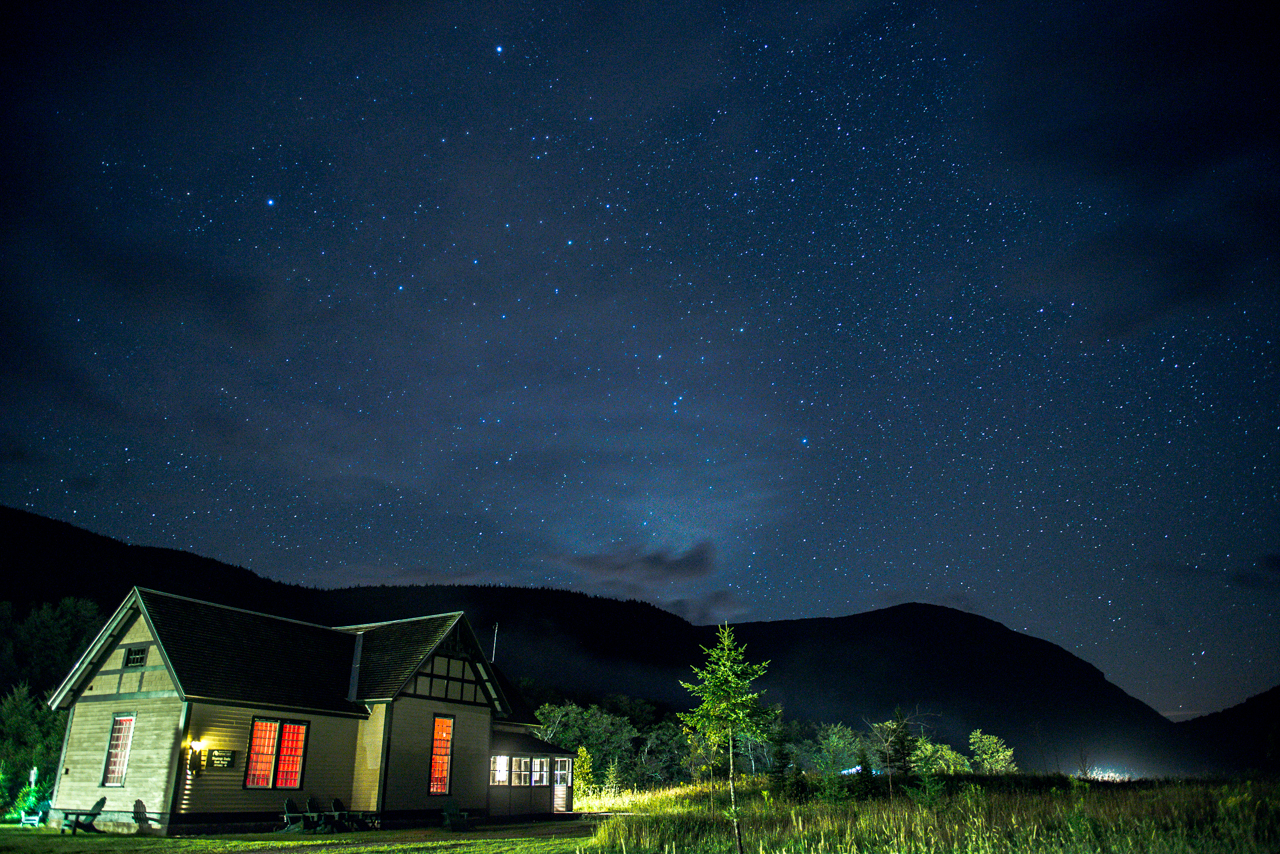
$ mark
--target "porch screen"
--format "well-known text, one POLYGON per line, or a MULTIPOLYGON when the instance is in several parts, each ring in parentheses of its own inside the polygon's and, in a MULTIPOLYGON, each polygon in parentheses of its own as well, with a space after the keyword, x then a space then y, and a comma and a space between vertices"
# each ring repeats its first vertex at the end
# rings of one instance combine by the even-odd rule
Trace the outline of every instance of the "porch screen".
POLYGON ((104 786, 123 786, 128 759, 135 716, 131 715, 116 715, 113 720, 109 741, 103 781, 104 786))
POLYGON ((449 791, 449 775, 451 755, 453 718, 437 716, 434 720, 434 729, 430 786, 430 794, 442 794, 447 795, 449 791))
POLYGON ((248 754, 245 783, 246 788, 277 788, 300 789, 307 727, 306 722, 288 722, 268 720, 254 720, 248 754))

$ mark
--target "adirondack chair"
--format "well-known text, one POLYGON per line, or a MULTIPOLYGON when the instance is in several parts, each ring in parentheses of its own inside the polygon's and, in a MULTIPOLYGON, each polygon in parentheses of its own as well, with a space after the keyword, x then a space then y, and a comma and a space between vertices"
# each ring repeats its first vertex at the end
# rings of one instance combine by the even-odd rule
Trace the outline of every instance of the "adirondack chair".
POLYGON ((341 832, 354 829, 356 818, 352 817, 345 807, 342 801, 338 798, 332 799, 332 808, 328 815, 336 831, 341 832))
POLYGON ((44 800, 37 805, 34 811, 28 812, 24 810, 21 815, 20 822, 20 827, 30 827, 34 828, 42 826, 47 822, 48 816, 52 803, 48 800, 44 800))
POLYGON ((284 825, 277 830, 281 832, 300 832, 311 829, 312 825, 308 818, 298 807, 295 801, 291 798, 286 798, 284 804, 284 811, 282 815, 284 825))
POLYGON ((459 809, 457 803, 451 797, 442 802, 442 826, 452 831, 464 831, 472 829, 471 823, 468 817, 468 813, 459 809))
POLYGON ((333 798, 333 813, 338 816, 347 829, 361 831, 373 829, 377 825, 378 819, 377 813, 373 812, 348 810, 341 799, 333 798))
POLYGON ((148 814, 144 803, 140 798, 134 801, 133 810, 133 818, 138 827, 139 835, 159 830, 153 822, 158 824, 159 818, 148 814))
POLYGON ((94 826, 94 822, 105 806, 107 798, 103 796, 88 810, 64 810, 64 823, 59 832, 65 832, 69 827, 73 835, 80 830, 98 833, 103 832, 94 826))
POLYGON ((333 832, 336 828, 328 812, 324 810, 318 798, 310 795, 307 799, 305 813, 306 817, 311 823, 311 828, 317 832, 333 832))

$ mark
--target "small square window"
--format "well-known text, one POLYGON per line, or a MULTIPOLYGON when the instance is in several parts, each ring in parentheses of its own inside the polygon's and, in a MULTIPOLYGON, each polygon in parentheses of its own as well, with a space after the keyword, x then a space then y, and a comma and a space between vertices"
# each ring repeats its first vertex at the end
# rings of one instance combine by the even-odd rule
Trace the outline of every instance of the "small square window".
POLYGON ((128 668, 135 667, 141 667, 145 665, 147 654, 147 647, 134 647, 126 649, 124 663, 124 667, 128 668))

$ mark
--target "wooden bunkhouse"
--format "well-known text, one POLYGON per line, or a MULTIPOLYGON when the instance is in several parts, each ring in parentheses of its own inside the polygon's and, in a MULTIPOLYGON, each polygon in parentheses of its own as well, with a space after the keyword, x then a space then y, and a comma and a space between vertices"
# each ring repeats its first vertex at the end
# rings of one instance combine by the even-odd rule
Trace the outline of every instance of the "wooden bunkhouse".
POLYGON ((487 658, 462 612, 334 629, 135 587, 48 702, 70 712, 53 798, 53 819, 107 797, 98 827, 132 826, 135 800, 164 831, 279 826, 286 797, 301 805, 311 796, 328 809, 336 797, 348 808, 378 818, 384 826, 437 821, 445 808, 479 816, 548 815, 572 810, 573 753, 538 739, 533 711, 487 658))

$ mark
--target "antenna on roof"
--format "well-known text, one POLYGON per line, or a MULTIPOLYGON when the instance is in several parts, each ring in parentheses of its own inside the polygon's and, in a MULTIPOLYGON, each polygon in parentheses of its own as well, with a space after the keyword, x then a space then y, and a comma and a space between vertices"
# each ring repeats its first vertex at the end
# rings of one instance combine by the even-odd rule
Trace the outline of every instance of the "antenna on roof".
POLYGON ((498 633, 498 624, 499 623, 495 622, 491 656, 490 657, 490 661, 493 662, 496 656, 496 645, 498 633))

